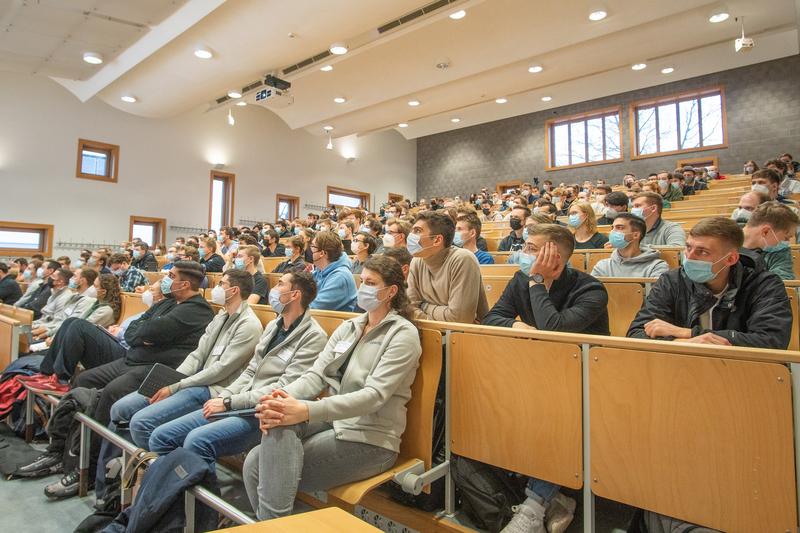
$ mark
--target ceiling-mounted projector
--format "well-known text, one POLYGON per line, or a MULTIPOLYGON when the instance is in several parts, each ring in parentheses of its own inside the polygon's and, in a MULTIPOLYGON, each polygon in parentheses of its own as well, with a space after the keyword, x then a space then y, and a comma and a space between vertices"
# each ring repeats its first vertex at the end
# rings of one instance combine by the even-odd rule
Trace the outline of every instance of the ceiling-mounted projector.
POLYGON ((293 97, 288 91, 284 91, 273 87, 266 87, 255 91, 247 96, 248 103, 261 106, 270 109, 278 109, 285 108, 293 103, 293 97))
POLYGON ((736 39, 734 44, 736 52, 747 52, 753 49, 755 45, 754 39, 745 36, 743 21, 743 17, 741 17, 741 37, 736 39))

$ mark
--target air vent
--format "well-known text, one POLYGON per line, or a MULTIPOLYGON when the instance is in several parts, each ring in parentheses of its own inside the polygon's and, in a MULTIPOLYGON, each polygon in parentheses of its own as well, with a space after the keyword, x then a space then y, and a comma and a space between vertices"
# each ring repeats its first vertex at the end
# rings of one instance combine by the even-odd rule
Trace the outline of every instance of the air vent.
POLYGON ((311 57, 305 59, 296 64, 286 67, 282 70, 282 74, 285 75, 310 65, 314 63, 322 60, 330 56, 331 52, 327 50, 311 57))
POLYGON ((401 25, 412 21, 424 15, 426 15, 442 8, 458 0, 437 0, 419 9, 405 15, 393 21, 387 23, 381 26, 377 30, 380 35, 401 25))
POLYGON ((216 103, 219 104, 221 104, 231 99, 226 95, 216 99, 216 103))
POLYGON ((250 91, 263 85, 263 82, 259 80, 245 87, 243 87, 242 92, 244 94, 250 92, 250 91))

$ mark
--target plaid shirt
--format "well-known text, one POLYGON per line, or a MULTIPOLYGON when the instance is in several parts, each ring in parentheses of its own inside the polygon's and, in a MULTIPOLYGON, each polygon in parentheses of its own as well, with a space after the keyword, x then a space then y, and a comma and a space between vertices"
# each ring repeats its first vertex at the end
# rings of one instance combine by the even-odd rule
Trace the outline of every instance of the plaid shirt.
POLYGON ((136 287, 148 284, 148 281, 142 271, 134 267, 129 267, 120 279, 121 292, 134 292, 136 287))

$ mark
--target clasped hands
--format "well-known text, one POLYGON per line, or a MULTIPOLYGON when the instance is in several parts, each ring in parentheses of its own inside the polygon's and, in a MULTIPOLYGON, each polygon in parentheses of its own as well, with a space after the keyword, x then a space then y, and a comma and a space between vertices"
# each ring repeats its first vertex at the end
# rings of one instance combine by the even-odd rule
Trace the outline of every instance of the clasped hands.
POLYGON ((259 427, 263 433, 267 433, 269 429, 280 426, 286 426, 293 425, 307 421, 309 418, 309 412, 307 404, 292 397, 287 393, 280 389, 276 389, 270 394, 263 396, 256 408, 256 418, 260 420, 259 427))
POLYGON ((691 343, 709 344, 731 346, 730 341, 726 338, 710 332, 692 337, 692 329, 679 327, 660 319, 654 319, 644 324, 644 331, 650 338, 667 337, 673 337, 679 341, 691 343))

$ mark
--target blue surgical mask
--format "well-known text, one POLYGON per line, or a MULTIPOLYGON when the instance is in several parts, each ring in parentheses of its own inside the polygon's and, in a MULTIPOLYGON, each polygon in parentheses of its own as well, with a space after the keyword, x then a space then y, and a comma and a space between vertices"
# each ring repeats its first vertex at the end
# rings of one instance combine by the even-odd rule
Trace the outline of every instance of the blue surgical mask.
POLYGON ((424 249, 420 242, 420 235, 413 233, 409 233, 407 240, 407 248, 410 254, 414 255, 420 252, 424 249))
POLYGON ((368 312, 375 310, 384 302, 378 298, 378 293, 380 289, 374 286, 370 286, 362 283, 357 294, 357 303, 360 308, 368 312))
POLYGON ((340 238, 340 239, 344 240, 347 234, 346 230, 342 229, 339 229, 337 232, 340 238))
POLYGON ((173 283, 173 279, 168 276, 164 276, 161 281, 160 284, 161 293, 165 296, 171 293, 173 283))
POLYGON ((81 268, 84 264, 85 263, 81 260, 77 260, 74 264, 74 268, 77 269, 81 268))
POLYGON ((244 270, 245 268, 245 263, 243 258, 238 258, 238 257, 234 259, 234 265, 236 269, 240 270, 244 270))
POLYGON ((360 232, 369 233, 370 229, 365 225, 361 225, 359 229, 360 232))
POLYGON ((658 182, 657 183, 659 188, 663 190, 668 188, 667 187, 669 186, 669 182, 666 180, 658 180, 658 182))
POLYGON ((141 256, 141 252, 138 250, 134 250, 132 254, 133 259, 139 259, 141 256))
POLYGON ((29 280, 32 276, 31 271, 26 269, 23 273, 23 277, 25 280, 29 280))
POLYGON ((68 288, 72 289, 74 290, 78 288, 78 282, 71 278, 68 283, 68 288))
POLYGON ((644 213, 644 208, 640 207, 635 207, 630 210, 631 214, 638 217, 643 219, 645 218, 644 213))
MULTIPOLYGON (((169 253, 165 256, 169 262, 174 262, 175 260, 175 254, 173 253, 169 253)), ((205 255, 205 251, 203 247, 198 249, 199 254, 204 255, 205 255)))
POLYGON ((532 267, 536 261, 536 255, 532 254, 520 253, 518 256, 519 266, 520 264, 520 269, 527 277, 532 267))
POLYGON ((527 241, 529 234, 527 227, 526 226, 523 230, 522 235, 523 240, 527 241))
POLYGON ((90 257, 87 262, 88 266, 89 266, 93 267, 97 265, 97 259, 93 258, 95 257, 90 257))
POLYGON ((609 241, 612 247, 618 249, 622 249, 627 247, 631 242, 626 240, 624 232, 613 230, 609 234, 609 241))
POLYGON ((37 277, 40 279, 44 278, 44 274, 45 272, 43 267, 39 267, 36 272, 37 277))
POLYGON ((716 276, 712 269, 713 265, 727 258, 731 254, 729 253, 724 256, 716 262, 713 262, 684 258, 682 265, 684 271, 689 279, 697 283, 706 283, 713 280, 716 276))
POLYGON ((275 287, 269 291, 268 298, 269 304, 276 313, 281 314, 284 309, 286 305, 280 300, 283 294, 278 287, 275 287))
MULTIPOLYGON (((207 253, 207 251, 205 247, 202 247, 198 248, 198 253, 200 256, 201 257, 205 257, 205 256, 207 253)), ((170 261, 174 260, 174 254, 173 257, 170 261)), ((169 259, 169 254, 168 257, 169 259)))
POLYGON ((678 182, 673 182, 672 184, 671 182, 671 187, 676 190, 679 190, 680 188, 680 183, 678 182))
POLYGON ((293 252, 292 248, 288 247, 286 247, 285 250, 285 255, 287 258, 291 258, 293 254, 293 252))
POLYGON ((454 245, 458 247, 462 247, 464 243, 463 235, 462 232, 455 232, 454 234, 453 241, 453 245, 454 245))
POLYGON ((300 235, 301 231, 301 228, 298 226, 297 225, 294 229, 294 234, 296 235, 300 235))
POLYGON ((579 214, 570 214, 568 218, 568 225, 573 228, 578 228, 582 223, 581 215, 579 214))
POLYGON ((764 251, 770 253, 780 252, 789 248, 789 244, 785 241, 779 241, 776 245, 764 247, 764 251))

